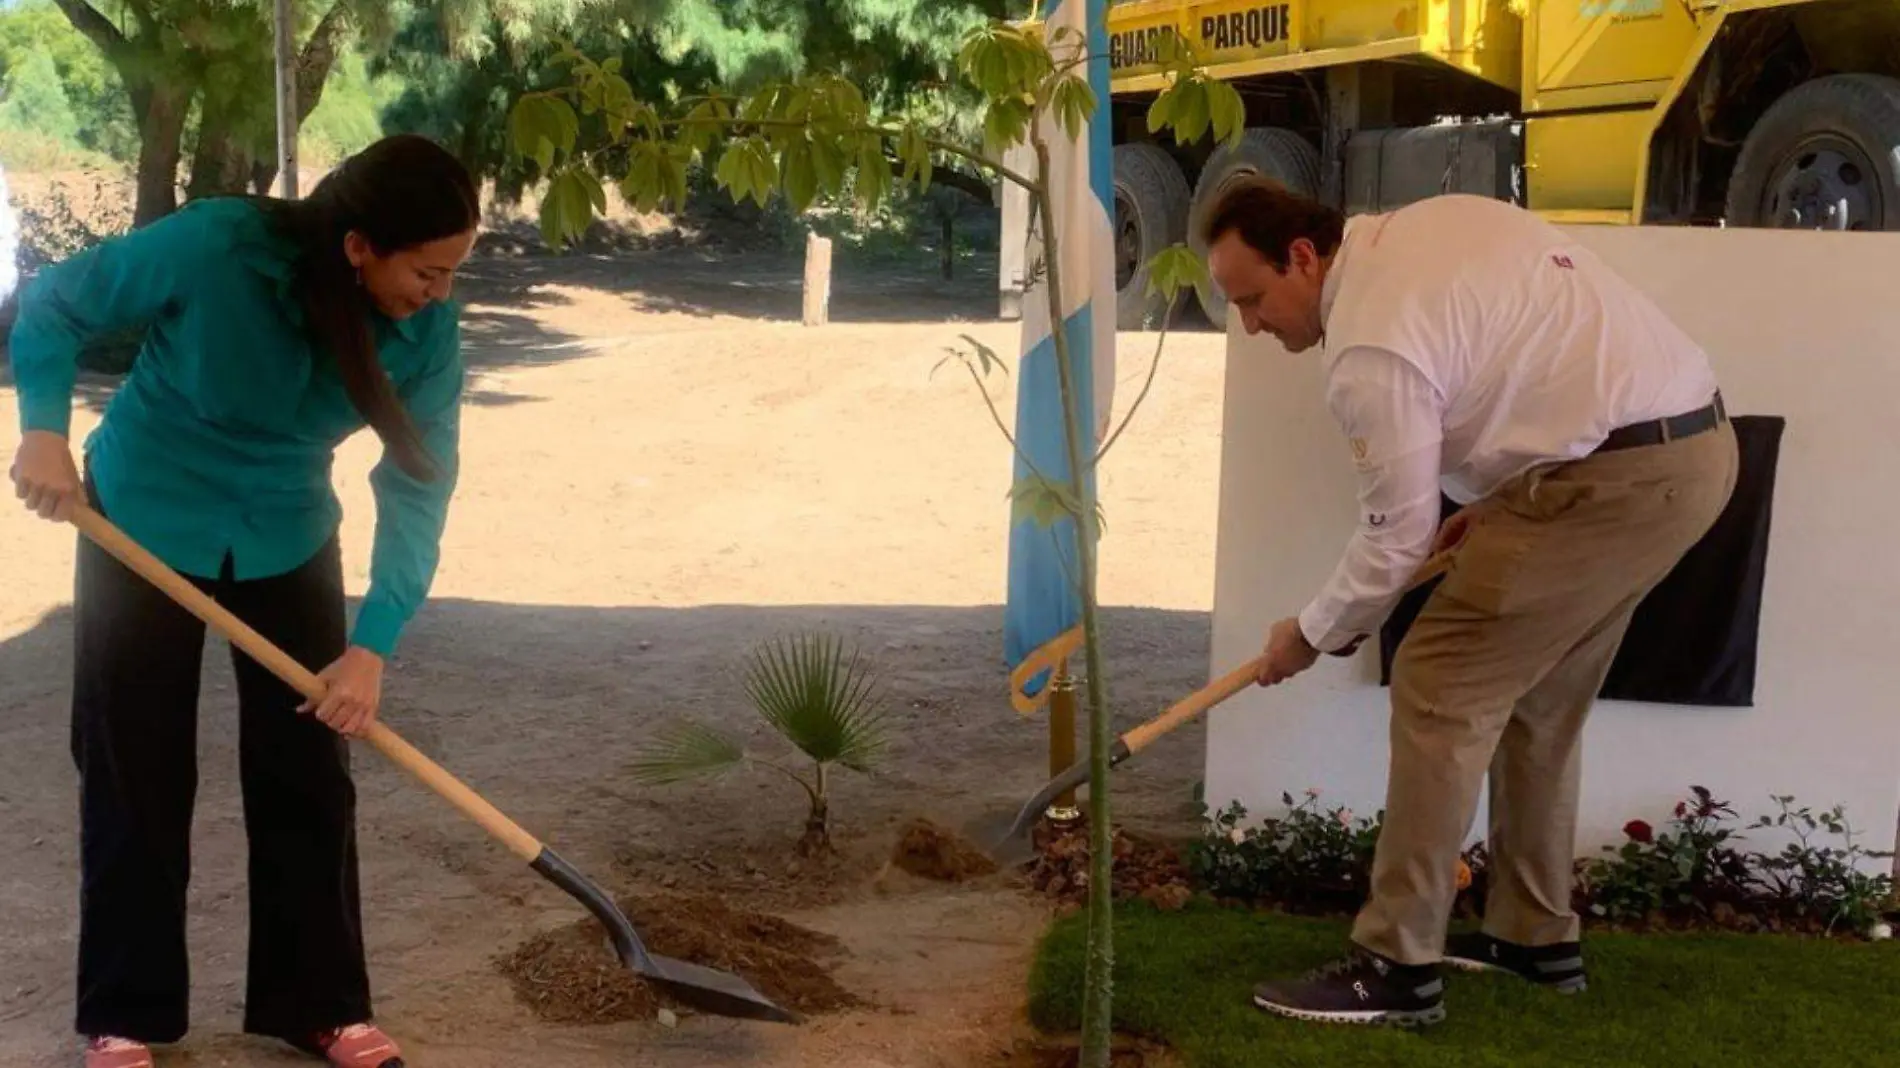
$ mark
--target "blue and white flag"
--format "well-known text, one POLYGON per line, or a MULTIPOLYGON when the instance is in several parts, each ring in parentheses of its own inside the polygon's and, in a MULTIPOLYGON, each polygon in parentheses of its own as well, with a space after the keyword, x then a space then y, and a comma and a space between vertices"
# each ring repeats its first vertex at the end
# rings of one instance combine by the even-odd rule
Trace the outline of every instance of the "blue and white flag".
MULTIPOLYGON (((1078 404, 1084 464, 1094 455, 1107 429, 1113 395, 1116 316, 1107 0, 1044 0, 1041 10, 1048 39, 1067 26, 1082 35, 1089 59, 1085 70, 1097 104, 1093 117, 1072 140, 1051 115, 1041 119, 1042 134, 1051 151, 1051 204, 1058 249, 1066 334, 1078 404)), ((1026 515, 1018 515, 1010 524, 1007 597, 1004 628, 1006 660, 1012 673, 1012 701, 1025 714, 1044 702, 1050 669, 1080 643, 1081 605, 1075 523, 1067 517, 1048 528, 1026 515)), ((1021 451, 1042 475, 1065 486, 1071 477, 1063 426, 1060 386, 1047 289, 1048 271, 1033 271, 1023 297, 1022 355, 1019 372, 1015 435, 1021 451)), ((1041 219, 1031 219, 1028 259, 1033 264, 1042 258, 1041 219)), ((1073 34, 1052 48, 1058 65, 1072 57, 1077 46, 1073 34)), ((1013 460, 1016 479, 1031 474, 1022 456, 1013 460)))

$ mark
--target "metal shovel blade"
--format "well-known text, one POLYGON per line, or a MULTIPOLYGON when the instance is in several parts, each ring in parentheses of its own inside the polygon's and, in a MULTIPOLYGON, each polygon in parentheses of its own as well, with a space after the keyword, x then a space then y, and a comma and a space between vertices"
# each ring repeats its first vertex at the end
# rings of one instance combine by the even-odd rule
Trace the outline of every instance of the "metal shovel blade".
POLYGON ((1013 868, 1027 863, 1037 855, 1032 833, 1034 828, 1057 798, 1088 781, 1089 767, 1087 761, 1078 761, 1046 784, 1016 812, 990 815, 967 825, 965 832, 972 842, 1001 867, 1013 868))
POLYGON ((777 1005, 740 976, 681 960, 649 953, 629 920, 608 896, 559 855, 545 847, 532 864, 533 869, 582 903, 606 928, 620 959, 630 970, 658 986, 687 1006, 721 1016, 785 1023, 798 1023, 801 1017, 777 1005))

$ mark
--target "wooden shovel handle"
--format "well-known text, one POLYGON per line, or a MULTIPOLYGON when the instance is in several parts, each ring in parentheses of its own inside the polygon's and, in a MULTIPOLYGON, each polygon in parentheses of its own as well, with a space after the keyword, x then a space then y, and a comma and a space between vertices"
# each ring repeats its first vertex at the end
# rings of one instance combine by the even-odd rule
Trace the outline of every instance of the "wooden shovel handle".
MULTIPOLYGON (((1263 657, 1256 657, 1173 705, 1162 714, 1127 731, 1121 738, 1131 756, 1190 719, 1236 694, 1256 680, 1263 657)), ((1449 567, 1450 550, 1431 556, 1418 570, 1408 584, 1408 589, 1415 589, 1442 574, 1449 567)))
MULTIPOLYGON (((101 514, 82 504, 74 506, 72 522, 80 531, 121 562, 131 568, 305 697, 321 701, 328 689, 321 679, 128 537, 101 514)), ((543 850, 539 841, 379 721, 366 732, 366 740, 468 816, 525 861, 532 862, 543 850)))
POLYGON ((1217 704, 1255 683, 1262 658, 1255 658, 1230 671, 1225 675, 1173 705, 1162 714, 1131 729, 1121 737, 1131 756, 1139 752, 1156 739, 1217 704))

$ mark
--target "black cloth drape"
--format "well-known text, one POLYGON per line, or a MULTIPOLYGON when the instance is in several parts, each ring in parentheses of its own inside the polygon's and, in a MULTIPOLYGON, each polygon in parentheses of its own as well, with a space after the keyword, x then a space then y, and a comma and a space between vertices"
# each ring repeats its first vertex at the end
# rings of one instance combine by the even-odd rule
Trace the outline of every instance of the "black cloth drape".
MULTIPOLYGON (((1616 700, 1716 707, 1746 707, 1753 704, 1759 625, 1778 460, 1786 419, 1773 416, 1738 416, 1733 419, 1739 447, 1739 472, 1733 497, 1713 527, 1636 609, 1627 634, 1599 696, 1616 700)), ((1405 634, 1435 587, 1436 582, 1407 594, 1395 608, 1380 633, 1381 682, 1389 685, 1392 661, 1405 634)), ((1448 518, 1458 507, 1446 498, 1441 504, 1448 518)))

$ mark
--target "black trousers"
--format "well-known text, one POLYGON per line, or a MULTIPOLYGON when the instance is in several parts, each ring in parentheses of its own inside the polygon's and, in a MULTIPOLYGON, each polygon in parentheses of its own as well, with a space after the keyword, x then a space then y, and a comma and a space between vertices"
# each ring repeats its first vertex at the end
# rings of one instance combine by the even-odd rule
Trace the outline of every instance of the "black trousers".
MULTIPOLYGON (((84 1035, 110 1034, 146 1042, 175 1042, 188 1030, 189 974, 185 934, 191 827, 196 784, 197 703, 206 626, 145 580, 82 536, 77 553, 72 748, 81 786, 81 917, 77 969, 76 1029, 84 1035)), ((239 698, 240 779, 249 849, 248 877, 250 925, 245 1030, 285 1039, 371 1018, 360 918, 354 787, 349 774, 347 741, 311 716, 296 712, 302 697, 234 647, 232 657, 239 698)), ((340 552, 336 540, 292 573, 255 581, 216 580, 192 580, 227 608, 314 672, 330 664, 347 647, 340 552)))

